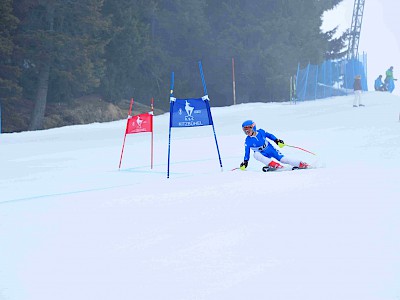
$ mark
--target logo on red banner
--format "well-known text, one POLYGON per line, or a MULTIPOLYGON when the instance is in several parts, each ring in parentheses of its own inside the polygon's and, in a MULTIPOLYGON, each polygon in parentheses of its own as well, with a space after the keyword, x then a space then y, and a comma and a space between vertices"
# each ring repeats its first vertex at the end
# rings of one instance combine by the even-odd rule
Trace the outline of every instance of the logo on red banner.
POLYGON ((152 132, 152 123, 153 115, 150 113, 144 113, 139 115, 133 116, 129 116, 127 120, 126 134, 138 133, 143 132, 152 132))

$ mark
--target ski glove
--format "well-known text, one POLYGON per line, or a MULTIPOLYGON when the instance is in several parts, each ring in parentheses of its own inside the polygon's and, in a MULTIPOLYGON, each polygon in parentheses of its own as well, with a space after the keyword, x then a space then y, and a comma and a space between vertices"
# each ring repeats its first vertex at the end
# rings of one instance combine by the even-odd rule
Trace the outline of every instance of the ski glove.
POLYGON ((243 170, 245 170, 247 168, 248 164, 248 160, 244 160, 240 165, 240 169, 243 170))
POLYGON ((284 141, 280 139, 276 139, 274 142, 281 148, 283 148, 285 145, 284 141))

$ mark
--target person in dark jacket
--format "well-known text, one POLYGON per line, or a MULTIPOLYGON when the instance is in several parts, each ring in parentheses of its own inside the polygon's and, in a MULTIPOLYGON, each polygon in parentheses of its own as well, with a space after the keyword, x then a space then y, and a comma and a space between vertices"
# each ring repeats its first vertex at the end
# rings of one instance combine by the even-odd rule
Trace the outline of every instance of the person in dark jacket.
POLYGON ((361 103, 361 94, 362 90, 361 77, 360 75, 357 75, 354 80, 353 86, 354 90, 354 96, 353 107, 364 106, 366 106, 365 105, 361 103))

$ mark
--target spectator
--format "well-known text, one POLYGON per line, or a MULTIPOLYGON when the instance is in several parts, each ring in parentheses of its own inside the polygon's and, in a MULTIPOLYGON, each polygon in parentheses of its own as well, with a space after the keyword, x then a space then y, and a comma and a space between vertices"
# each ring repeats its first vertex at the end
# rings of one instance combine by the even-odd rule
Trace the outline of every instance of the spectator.
POLYGON ((362 90, 361 77, 360 75, 356 75, 355 78, 353 85, 354 91, 354 96, 353 107, 356 107, 361 106, 359 107, 365 106, 365 105, 361 103, 361 94, 362 90))
POLYGON ((387 86, 387 90, 391 93, 392 93, 395 87, 394 81, 398 79, 394 79, 393 74, 393 66, 391 66, 386 72, 385 85, 387 86))
POLYGON ((375 91, 387 91, 386 85, 382 82, 382 75, 379 75, 377 79, 375 81, 374 85, 375 91))

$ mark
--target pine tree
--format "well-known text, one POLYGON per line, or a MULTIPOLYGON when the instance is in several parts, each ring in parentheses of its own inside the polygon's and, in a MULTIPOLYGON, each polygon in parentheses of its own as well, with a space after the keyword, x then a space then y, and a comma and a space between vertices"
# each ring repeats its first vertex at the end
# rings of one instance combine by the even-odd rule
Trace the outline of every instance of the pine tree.
POLYGON ((12 0, 3 0, 0 4, 0 98, 4 101, 15 99, 21 95, 22 89, 19 84, 18 81, 20 74, 20 68, 13 64, 13 55, 15 51, 15 45, 13 40, 13 36, 19 21, 12 13, 12 0))
POLYGON ((17 34, 17 43, 21 50, 21 63, 24 67, 23 79, 25 92, 34 95, 35 104, 31 119, 30 130, 42 129, 47 101, 50 96, 55 101, 62 100, 71 96, 76 96, 81 93, 90 91, 98 85, 103 72, 102 52, 107 39, 108 22, 101 15, 102 0, 83 0, 79 1, 65 0, 22 0, 15 6, 17 15, 21 21, 17 34))

